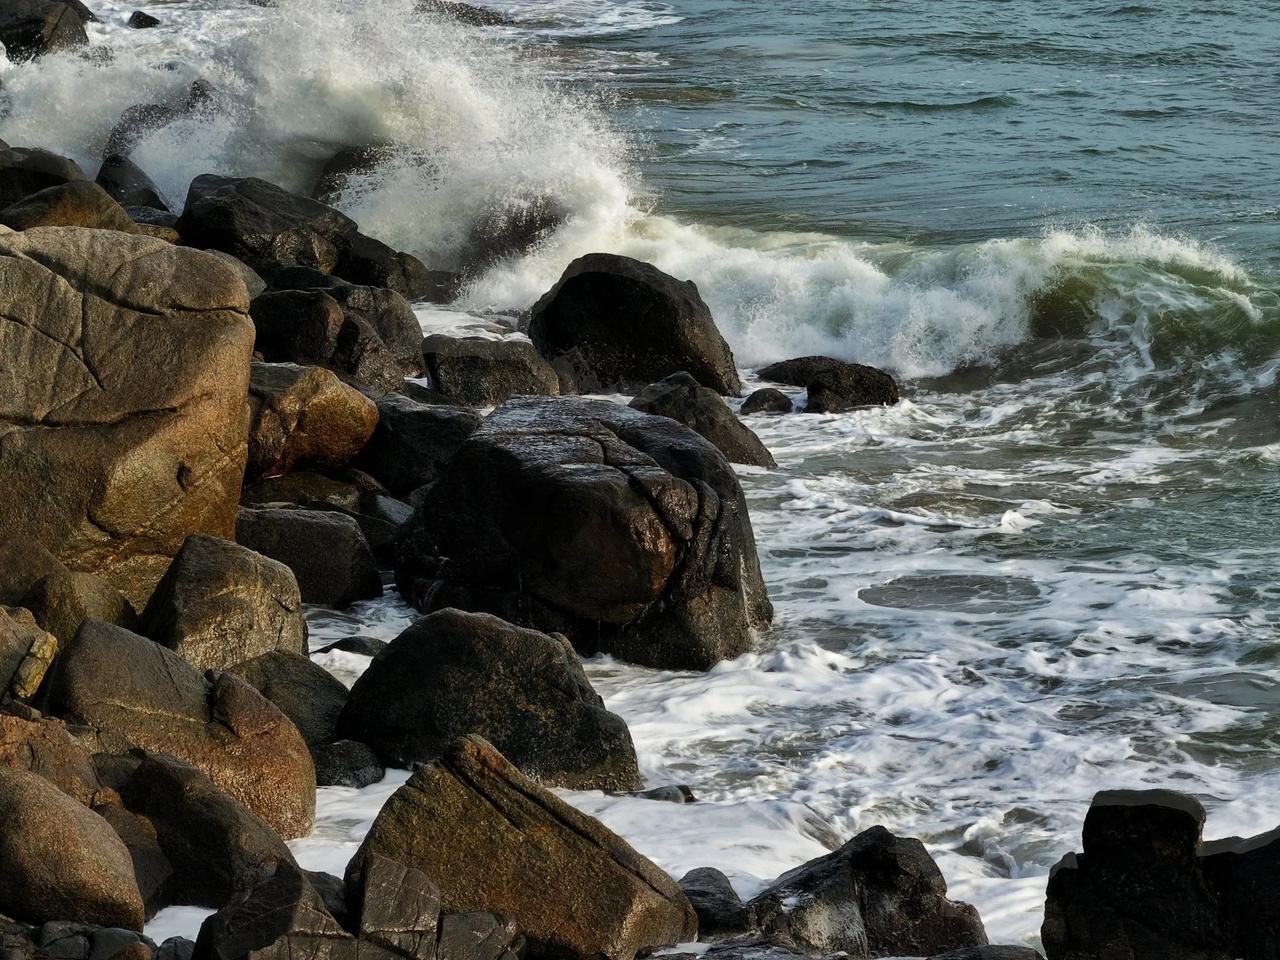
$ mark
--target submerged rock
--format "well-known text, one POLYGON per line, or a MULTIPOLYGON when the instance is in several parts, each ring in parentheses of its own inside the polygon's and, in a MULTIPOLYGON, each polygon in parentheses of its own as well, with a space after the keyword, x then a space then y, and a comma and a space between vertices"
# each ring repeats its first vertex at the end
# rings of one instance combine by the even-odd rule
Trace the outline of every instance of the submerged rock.
POLYGON ((216 93, 212 85, 202 79, 195 79, 187 89, 175 93, 158 102, 135 104, 124 110, 120 118, 109 133, 103 153, 104 158, 114 156, 129 156, 136 144, 152 133, 174 122, 197 115, 214 101, 216 93))
POLYGON ((758 371, 760 377, 767 380, 806 388, 809 393, 804 412, 815 413, 839 413, 863 406, 894 405, 900 400, 897 384, 887 373, 870 366, 842 361, 828 357, 804 357, 772 364, 758 371))
POLYGON ((524 397, 505 403, 461 446, 438 481, 425 491, 419 510, 402 532, 395 576, 403 597, 425 610, 453 607, 493 613, 513 623, 566 634, 582 654, 607 653, 648 666, 702 670, 748 649, 752 630, 770 622, 772 610, 762 581, 745 500, 732 467, 712 444, 682 425, 601 400, 524 397))
POLYGON ((776 388, 761 388, 750 394, 744 401, 740 409, 740 413, 745 416, 761 413, 776 413, 783 414, 792 412, 794 408, 793 402, 789 396, 776 388))
POLYGON ((693 282, 677 280, 643 261, 607 254, 590 254, 571 263, 554 287, 533 306, 528 332, 534 344, 561 376, 563 392, 632 391, 681 371, 720 394, 738 394, 741 385, 731 351, 717 329, 693 282))
POLYGON ((754 432, 741 423, 716 392, 701 385, 689 374, 680 372, 645 388, 631 401, 630 406, 643 412, 670 418, 689 427, 712 443, 732 462, 771 468, 777 467, 773 457, 754 432))

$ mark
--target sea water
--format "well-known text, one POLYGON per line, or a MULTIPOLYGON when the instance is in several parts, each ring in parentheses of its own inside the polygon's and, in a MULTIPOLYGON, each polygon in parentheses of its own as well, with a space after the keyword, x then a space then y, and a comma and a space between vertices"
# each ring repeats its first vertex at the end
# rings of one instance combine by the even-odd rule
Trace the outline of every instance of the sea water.
MULTIPOLYGON (((304 190, 337 147, 378 139, 398 145, 388 165, 352 180, 338 202, 368 233, 446 265, 480 226, 548 209, 561 221, 536 249, 493 266, 447 308, 421 308, 424 327, 500 334, 581 253, 603 249, 641 257, 699 285, 747 376, 767 361, 818 352, 888 367, 904 381, 900 405, 839 415, 746 418, 777 457, 778 470, 740 470, 778 619, 750 653, 701 675, 648 670, 601 658, 586 664, 594 685, 630 726, 648 783, 688 783, 700 802, 683 806, 591 793, 565 794, 675 875, 699 865, 724 868, 743 895, 874 823, 925 840, 957 897, 977 903, 993 941, 1036 944, 1048 868, 1078 843, 1088 799, 1103 788, 1161 786, 1195 793, 1209 808, 1208 836, 1255 833, 1280 824, 1280 199, 1280 6, 1197 2, 1045 4, 1026 0, 804 0, 529 0, 493 3, 519 26, 473 29, 414 12, 408 0, 370 4, 285 0, 275 9, 206 0, 147 6, 164 24, 147 32, 122 29, 132 6, 89 0, 104 20, 91 31, 110 61, 58 56, 5 70, 0 87, 0 138, 62 150, 93 169, 114 119, 130 104, 171 94, 203 75, 222 91, 216 107, 145 138, 134 155, 176 206, 196 173, 256 174, 304 190)), ((339 873, 403 771, 364 791, 321 788, 316 834, 292 845, 304 866, 339 873)), ((392 638, 414 615, 394 596, 341 613, 312 611, 313 644, 356 633, 392 638)), ((151 932, 195 932, 202 911, 165 911, 151 932)), ((320 661, 350 683, 368 660, 331 653, 320 661)))

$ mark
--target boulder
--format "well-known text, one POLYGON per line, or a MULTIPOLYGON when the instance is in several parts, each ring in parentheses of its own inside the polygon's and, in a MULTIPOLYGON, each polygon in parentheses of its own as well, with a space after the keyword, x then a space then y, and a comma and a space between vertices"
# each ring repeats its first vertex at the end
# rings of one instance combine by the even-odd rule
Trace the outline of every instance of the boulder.
POLYGON ((28 537, 13 537, 0 542, 0 605, 17 605, 38 580, 52 573, 66 571, 65 566, 42 544, 28 537))
POLYGON ((481 417, 473 411, 454 407, 423 404, 394 393, 378 400, 379 423, 358 461, 359 466, 385 485, 392 494, 403 495, 434 481, 463 444, 481 425, 481 417))
POLYGON ((352 177, 368 174, 394 155, 396 147, 392 142, 382 142, 343 146, 322 166, 310 194, 313 199, 329 205, 339 199, 352 177))
POLYGON ((709 311, 692 281, 679 281, 645 262, 608 254, 590 254, 571 263, 557 283, 533 306, 528 333, 541 354, 557 369, 567 392, 631 391, 684 370, 700 383, 722 394, 738 394, 741 385, 731 351, 717 329, 709 311))
POLYGON ((313 764, 301 735, 280 711, 244 681, 227 673, 202 673, 169 649, 123 629, 97 621, 88 621, 54 664, 45 695, 49 711, 66 720, 112 731, 136 747, 170 753, 195 765, 219 787, 259 815, 286 839, 301 836, 310 831, 314 814, 315 781, 313 764))
POLYGON ((54 0, 8 0, 0 14, 0 40, 10 61, 25 61, 45 53, 66 50, 87 45, 88 38, 84 25, 86 11, 81 4, 54 0))
POLYGON ((412 302, 424 301, 444 303, 454 300, 459 284, 458 275, 447 271, 432 270, 411 254, 395 250, 383 243, 358 232, 334 269, 336 276, 355 284, 389 288, 412 302))
MULTIPOLYGON (((293 861, 287 846, 265 821, 213 784, 197 767, 166 754, 135 750, 123 755, 99 753, 92 759, 101 782, 116 792, 118 801, 95 807, 119 832, 150 835, 172 873, 156 906, 188 905, 219 909, 253 887, 263 870, 276 863, 293 861)), ((137 863, 137 849, 131 847, 137 863)))
POLYGON ((702 386, 690 375, 682 371, 646 387, 630 403, 631 407, 646 413, 670 418, 690 428, 713 444, 732 462, 771 468, 776 466, 773 457, 754 432, 742 424, 715 391, 702 386))
POLYGON ((105 820, 35 773, 0 767, 0 860, 0 913, 30 923, 70 919, 85 923, 141 930, 145 913, 128 851, 105 820))
MULTIPOLYGON (((244 281, 251 300, 266 290, 266 282, 258 273, 242 261, 230 254, 215 250, 206 250, 205 252, 221 260, 234 268, 241 276, 244 281)), ((155 222, 166 221, 165 226, 171 226, 177 221, 174 215, 144 208, 130 208, 131 215, 137 223, 140 212, 155 216, 155 222)))
POLYGON ((269 291, 253 299, 250 307, 256 333, 255 348, 268 362, 286 362, 327 367, 379 393, 386 393, 398 388, 404 379, 404 369, 375 330, 366 322, 348 314, 337 300, 323 289, 269 291))
POLYGON ((317 745, 312 748, 318 786, 341 786, 359 789, 382 780, 386 772, 377 755, 368 745, 350 740, 338 740, 331 743, 317 745))
POLYGON ((740 412, 743 416, 764 413, 791 413, 795 405, 789 396, 776 388, 761 388, 750 394, 744 401, 740 408, 740 412))
POLYGON ((104 189, 95 183, 85 180, 48 187, 12 203, 0 210, 0 225, 19 231, 48 226, 84 227, 138 234, 139 230, 123 207, 108 195, 104 189))
POLYGON ((1254 960, 1276 956, 1280 947, 1280 907, 1271 893, 1280 881, 1280 827, 1251 838, 1233 837, 1203 844, 1200 850, 1202 870, 1217 898, 1223 926, 1230 934, 1230 956, 1254 960))
POLYGON ((696 915, 676 883, 598 822, 576 810, 522 774, 483 739, 471 736, 454 744, 441 759, 419 769, 385 804, 348 868, 347 880, 357 877, 374 854, 417 869, 442 890, 442 908, 453 913, 494 912, 507 915, 526 936, 531 956, 576 959, 632 960, 639 951, 694 939, 697 929, 696 915))
POLYGON ((341 735, 370 744, 388 766, 406 767, 439 757, 451 741, 471 733, 482 736, 525 773, 549 785, 586 790, 630 790, 642 786, 632 739, 622 718, 605 710, 572 648, 564 638, 513 626, 491 615, 442 610, 422 618, 400 634, 355 682, 340 722, 341 735))
POLYGON ((493 339, 478 337, 454 337, 433 334, 422 341, 422 349, 431 389, 440 402, 475 407, 495 406, 517 395, 559 395, 558 379, 555 372, 528 341, 520 339, 493 339))
POLYGON ((146 29, 155 27, 160 25, 161 21, 155 17, 148 14, 142 11, 134 11, 128 19, 127 26, 134 29, 146 29))
POLYGON ((304 265, 331 273, 356 232, 356 223, 332 208, 258 178, 236 178, 207 174, 194 178, 177 226, 185 244, 216 249, 232 254, 262 274, 283 265, 304 265))
POLYGON ((445 914, 440 917, 437 950, 437 960, 517 960, 524 952, 524 938, 513 920, 502 915, 482 912, 459 914, 445 914))
POLYGON ((145 237, 74 228, 46 228, 22 233, 0 232, 0 277, 8 305, 0 322, 0 407, 0 475, 26 478, 12 488, 8 511, 0 511, 0 540, 19 536, 44 543, 70 568, 102 575, 139 607, 189 534, 231 535, 246 451, 246 398, 253 332, 243 280, 217 258, 145 237))
POLYGON ((523 256, 548 239, 566 221, 567 211, 556 198, 546 195, 524 195, 506 193, 476 211, 465 239, 457 246, 453 262, 463 277, 479 276, 501 261, 523 256))
POLYGON ((41 716, 37 711, 9 706, 0 715, 0 767, 31 772, 38 775, 86 806, 92 805, 102 789, 90 752, 69 732, 63 721, 41 716))
POLYGON ((755 914, 741 899, 724 873, 713 868, 697 868, 688 872, 679 881, 680 888, 686 894, 698 917, 699 937, 704 940, 747 934, 756 929, 755 914))
POLYGON ((945 879, 918 839, 897 837, 882 827, 872 827, 853 838, 837 851, 811 861, 781 876, 748 903, 765 935, 778 936, 803 948, 821 953, 845 952, 852 960, 889 956, 924 956, 957 948, 986 945, 987 939, 982 922, 973 906, 947 900, 945 879))
POLYGON ((303 602, 343 608, 356 601, 382 596, 382 580, 372 553, 357 523, 341 513, 281 508, 240 509, 236 537, 238 542, 288 566, 295 575, 303 602))
POLYGON ((712 444, 679 423, 598 399, 525 397, 511 400, 489 416, 453 457, 440 479, 424 492, 420 507, 401 534, 395 570, 401 596, 424 611, 448 607, 493 613, 519 625, 566 634, 583 655, 606 653, 654 668, 703 669, 748 650, 753 630, 770 622, 772 611, 761 577, 744 496, 731 466, 712 444))
POLYGON ((0 148, 0 205, 7 206, 46 188, 88 179, 82 169, 72 160, 39 148, 18 148, 5 146, 0 148))
POLYGON ((422 329, 410 304, 401 294, 389 289, 344 283, 339 283, 329 289, 328 294, 340 304, 346 316, 351 320, 365 323, 376 333, 399 364, 405 376, 417 376, 423 372, 422 329))
POLYGON ((40 627, 32 613, 24 608, 0 607, 0 701, 7 696, 24 702, 34 697, 58 650, 58 638, 40 627))
POLYGON ((296 654, 306 651, 306 632, 298 583, 288 566, 227 540, 201 535, 189 537, 157 587, 143 613, 141 632, 156 642, 172 650, 197 668, 222 670, 272 651, 283 651, 296 654))
POLYGON ((94 181, 123 208, 139 207, 168 212, 169 208, 162 199, 156 186, 143 170, 126 157, 119 155, 109 155, 104 160, 94 181))
POLYGON ((248 478, 254 478, 288 473, 301 465, 332 469, 345 466, 363 449, 377 424, 378 412, 374 403, 357 390, 343 383, 330 371, 317 367, 306 367, 285 363, 254 363, 249 386, 252 415, 249 435, 248 478))
POLYGON ((839 413, 863 406, 895 405, 900 398, 897 384, 890 375, 873 367, 855 363, 849 363, 828 357, 804 357, 772 364, 758 371, 760 377, 767 380, 807 388, 808 396, 804 410, 809 413, 839 413))
POLYGON ((139 142, 151 134, 177 121, 196 116, 207 109, 217 95, 212 85, 202 79, 196 79, 186 88, 172 93, 160 101, 133 105, 127 108, 109 133, 103 153, 104 158, 114 156, 128 156, 139 142))
POLYGON ((280 709, 294 724, 310 747, 330 742, 336 738, 337 723, 348 696, 347 688, 324 668, 299 653, 275 650, 239 664, 231 671, 246 681, 280 709))
POLYGON ((48 575, 36 582, 21 601, 22 605, 31 611, 42 628, 54 636, 61 645, 69 643, 87 618, 101 620, 130 629, 137 629, 138 615, 128 599, 101 577, 88 573, 80 573, 63 570, 48 575))
POLYGON ((436 960, 441 895, 438 887, 422 871, 371 852, 347 878, 347 904, 358 920, 357 934, 361 938, 411 960, 436 960))

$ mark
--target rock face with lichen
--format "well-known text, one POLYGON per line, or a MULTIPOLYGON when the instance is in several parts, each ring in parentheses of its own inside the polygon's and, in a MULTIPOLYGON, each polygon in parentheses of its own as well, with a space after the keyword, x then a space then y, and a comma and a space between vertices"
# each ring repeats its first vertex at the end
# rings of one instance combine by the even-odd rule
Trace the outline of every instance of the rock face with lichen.
POLYGON ((9 507, 0 513, 0 540, 21 536, 43 543, 70 568, 102 575, 140 606, 190 533, 202 532, 232 538, 246 455, 248 373, 254 334, 244 282, 237 272, 215 257, 150 238, 111 231, 53 227, 0 234, 0 450, 0 475, 29 478, 9 487, 9 507))

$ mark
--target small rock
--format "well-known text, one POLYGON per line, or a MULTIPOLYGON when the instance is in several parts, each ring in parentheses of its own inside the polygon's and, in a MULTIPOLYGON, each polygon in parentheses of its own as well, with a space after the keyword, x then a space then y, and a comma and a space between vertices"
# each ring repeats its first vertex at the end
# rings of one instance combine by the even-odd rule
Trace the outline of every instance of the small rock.
POLYGON ((138 615, 127 599, 107 581, 93 574, 73 572, 64 570, 46 576, 34 584, 20 603, 32 612, 42 628, 55 636, 61 644, 69 643, 86 619, 98 619, 130 629, 137 629, 138 615))
POLYGON ((670 418, 689 427, 712 443, 732 462, 771 468, 777 467, 774 459, 754 432, 741 423, 715 391, 702 386, 689 374, 681 372, 648 386, 631 401, 630 406, 643 412, 670 418))
POLYGON ((763 413, 791 413, 794 408, 793 402, 789 396, 777 388, 761 388, 750 394, 744 401, 739 411, 743 416, 763 413))
POLYGON ((296 652, 274 650, 237 665, 230 671, 246 681, 280 709, 294 723, 310 748, 335 740, 338 717, 347 701, 348 692, 346 687, 322 667, 296 652))
POLYGON ((439 402, 478 407, 495 406, 516 395, 559 395, 557 374, 528 341, 512 339, 499 340, 476 337, 465 338, 431 335, 421 343, 431 390, 439 402))
POLYGON ((699 935, 702 939, 735 936, 753 931, 756 926, 754 911, 748 908, 741 899, 724 873, 713 868, 698 868, 689 872, 679 881, 679 885, 691 902, 699 919, 699 935))
POLYGON ((339 740, 313 747, 313 757, 316 767, 317 786, 340 786, 360 789, 380 781, 385 777, 386 772, 377 755, 368 745, 350 740, 339 740))
POLYGON ((134 11, 128 19, 127 24, 130 27, 136 29, 143 29, 152 28, 160 25, 161 21, 153 16, 141 11, 134 11))
POLYGON ((373 853, 363 858, 357 870, 348 873, 346 880, 348 899, 359 919, 357 932, 359 937, 412 960, 435 960, 441 899, 440 889, 421 871, 373 853))
POLYGON ((125 156, 111 155, 105 158, 99 170, 95 181, 107 194, 124 208, 131 218, 130 208, 145 208, 167 213, 169 209, 162 199, 156 186, 143 170, 125 156))

